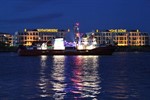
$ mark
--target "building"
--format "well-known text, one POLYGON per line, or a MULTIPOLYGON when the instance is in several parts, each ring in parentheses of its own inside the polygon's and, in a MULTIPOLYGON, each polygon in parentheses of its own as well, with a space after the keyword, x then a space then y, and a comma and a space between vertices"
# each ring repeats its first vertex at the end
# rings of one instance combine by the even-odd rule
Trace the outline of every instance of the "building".
MULTIPOLYGON (((134 30, 128 31, 125 29, 112 29, 104 31, 97 30, 94 32, 95 36, 96 39, 98 44, 117 44, 119 46, 142 46, 149 45, 149 34, 145 32, 141 32, 138 30, 134 30)), ((92 31, 91 33, 93 33, 92 31)))
POLYGON ((39 29, 29 30, 25 29, 24 32, 17 32, 15 35, 16 38, 15 39, 16 42, 15 43, 19 45, 30 46, 36 43, 42 42, 46 42, 50 45, 52 44, 55 38, 64 38, 66 33, 68 33, 70 30, 69 29, 67 30, 51 29, 39 29))
POLYGON ((129 35, 128 38, 128 45, 131 46, 142 46, 149 45, 149 37, 148 39, 149 35, 149 34, 145 32, 140 32, 138 29, 137 31, 133 30, 134 31, 130 31, 128 35, 129 35))
POLYGON ((8 33, 0 33, 0 41, 2 44, 3 42, 5 46, 13 46, 13 35, 12 35, 8 33))

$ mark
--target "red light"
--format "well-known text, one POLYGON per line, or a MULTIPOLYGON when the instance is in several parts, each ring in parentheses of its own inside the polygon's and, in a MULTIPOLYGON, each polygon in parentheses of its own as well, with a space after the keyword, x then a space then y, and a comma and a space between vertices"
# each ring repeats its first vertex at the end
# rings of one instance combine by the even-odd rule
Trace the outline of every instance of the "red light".
POLYGON ((80 33, 76 33, 76 36, 79 37, 80 35, 80 33))
POLYGON ((79 23, 76 23, 77 26, 79 26, 79 23))

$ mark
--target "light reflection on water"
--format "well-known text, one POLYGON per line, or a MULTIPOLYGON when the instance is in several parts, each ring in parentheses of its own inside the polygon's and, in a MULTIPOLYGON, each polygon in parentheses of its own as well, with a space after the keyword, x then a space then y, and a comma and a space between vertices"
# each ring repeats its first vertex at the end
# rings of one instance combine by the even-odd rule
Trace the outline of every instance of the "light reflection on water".
POLYGON ((85 100, 145 100, 149 100, 150 96, 150 79, 149 81, 150 73, 150 64, 149 60, 150 56, 150 53, 116 53, 111 56, 51 56, 27 57, 21 57, 14 54, 14 55, 7 53, 1 53, 0 56, 0 100, 51 100, 55 99, 62 100, 79 100, 83 98, 85 100))
POLYGON ((38 87, 40 90, 40 97, 51 97, 56 99, 73 98, 71 99, 84 98, 91 98, 96 99, 98 94, 100 94, 101 87, 100 86, 100 79, 98 71, 98 69, 97 69, 99 65, 98 60, 98 56, 53 56, 53 58, 51 72, 47 75, 45 70, 51 66, 47 66, 47 56, 41 56, 41 63, 40 78, 38 83, 38 87))
POLYGON ((65 71, 64 64, 65 56, 53 56, 53 68, 51 69, 53 69, 52 73, 51 77, 52 75, 52 82, 51 80, 52 88, 53 92, 54 90, 53 98, 58 99, 63 99, 65 95, 66 94, 64 90, 66 85, 65 80, 65 73, 64 69, 65 71))
POLYGON ((45 72, 46 68, 48 67, 46 63, 47 57, 48 56, 41 56, 41 60, 40 65, 41 63, 40 77, 38 85, 40 90, 41 90, 40 98, 41 97, 45 97, 49 96, 48 91, 49 87, 48 89, 49 83, 49 79, 45 76, 47 76, 45 72))
MULTIPOLYGON (((98 61, 98 56, 77 56, 75 60, 75 64, 76 68, 73 71, 74 76, 73 76, 71 80, 73 81, 74 85, 74 87, 78 90, 72 90, 73 93, 80 93, 82 99, 83 98, 89 97, 93 98, 96 98, 97 96, 100 92, 101 87, 99 86, 100 82, 100 81, 97 68, 98 68, 99 65, 98 64, 97 59, 98 61)), ((77 96, 76 98, 78 98, 77 96)))

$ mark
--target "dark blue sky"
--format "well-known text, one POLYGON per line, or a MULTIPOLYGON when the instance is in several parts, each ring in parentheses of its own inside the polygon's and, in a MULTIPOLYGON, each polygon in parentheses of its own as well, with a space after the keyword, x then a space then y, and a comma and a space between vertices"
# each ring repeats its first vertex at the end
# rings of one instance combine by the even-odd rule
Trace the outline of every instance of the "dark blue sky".
POLYGON ((19 30, 23 30, 25 28, 35 29, 36 28, 50 28, 69 29, 67 28, 73 29, 73 25, 76 21, 80 23, 80 31, 83 32, 88 32, 97 29, 108 29, 115 28, 120 29, 118 28, 133 29, 140 29, 141 31, 148 32, 150 33, 150 0, 0 0, 0 32, 6 32, 13 33, 19 30))

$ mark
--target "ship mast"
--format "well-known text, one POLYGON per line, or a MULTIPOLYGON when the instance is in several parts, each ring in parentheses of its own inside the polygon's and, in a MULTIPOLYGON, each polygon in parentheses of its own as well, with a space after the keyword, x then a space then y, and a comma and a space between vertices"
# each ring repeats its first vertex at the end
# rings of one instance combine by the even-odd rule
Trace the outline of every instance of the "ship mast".
POLYGON ((74 28, 75 39, 76 47, 79 45, 80 45, 81 39, 79 29, 79 23, 75 23, 74 28))

